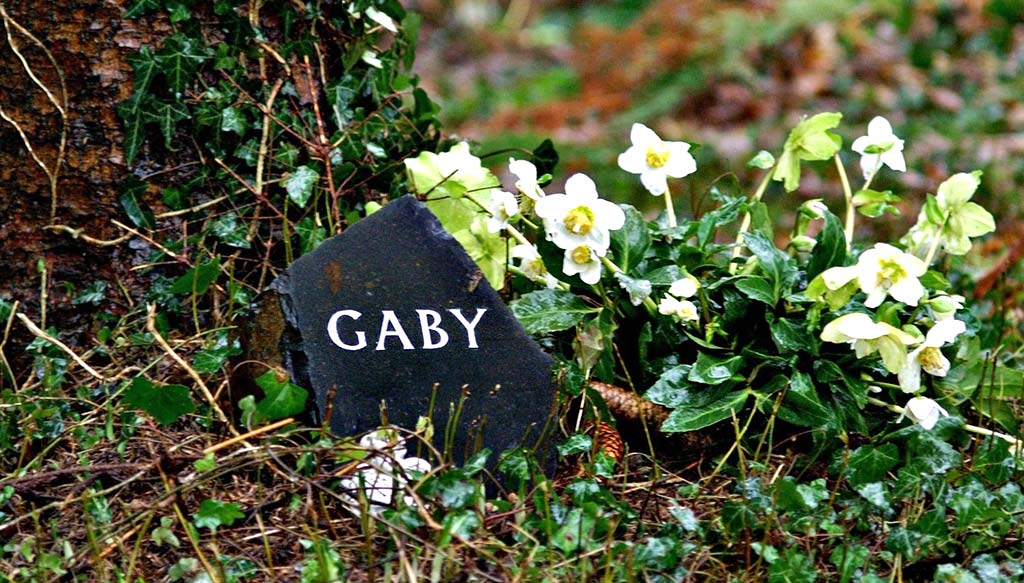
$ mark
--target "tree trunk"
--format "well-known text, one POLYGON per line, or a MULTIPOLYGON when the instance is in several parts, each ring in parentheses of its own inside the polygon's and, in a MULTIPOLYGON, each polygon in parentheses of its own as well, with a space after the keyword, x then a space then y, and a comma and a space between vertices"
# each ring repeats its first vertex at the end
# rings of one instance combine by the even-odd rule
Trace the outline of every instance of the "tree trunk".
MULTIPOLYGON (((123 20, 124 0, 0 1, 3 28, 0 37, 0 215, 0 300, 21 302, 19 310, 39 324, 57 327, 65 341, 83 341, 91 319, 84 308, 71 303, 77 292, 97 279, 108 280, 108 299, 120 295, 116 282, 130 280, 129 261, 119 260, 119 255, 131 252, 126 245, 97 245, 98 241, 116 239, 126 233, 112 222, 123 216, 118 200, 118 184, 128 176, 122 145, 122 128, 114 106, 132 92, 132 69, 125 59, 156 32, 151 22, 123 20)), ((18 378, 18 363, 24 363, 22 344, 29 338, 23 326, 15 325, 5 350, 18 378)))

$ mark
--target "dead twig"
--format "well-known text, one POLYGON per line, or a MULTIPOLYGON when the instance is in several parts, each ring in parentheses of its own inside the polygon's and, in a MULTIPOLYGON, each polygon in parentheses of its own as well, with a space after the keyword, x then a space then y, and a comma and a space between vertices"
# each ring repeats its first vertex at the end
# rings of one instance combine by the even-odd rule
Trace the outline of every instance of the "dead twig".
POLYGON ((176 352, 157 330, 155 324, 156 304, 150 303, 147 311, 146 328, 153 336, 158 345, 192 378, 201 393, 217 416, 219 421, 223 422, 231 433, 236 436, 240 435, 221 408, 200 375, 176 352))
POLYGON ((52 344, 60 349, 67 354, 88 373, 102 382, 106 382, 108 379, 91 367, 69 347, 56 338, 50 335, 36 325, 23 313, 17 313, 16 315, 29 330, 34 335, 52 344))
POLYGON ((124 235, 115 239, 108 240, 98 239, 90 236, 83 233, 83 228, 76 229, 66 225, 61 225, 48 225, 42 228, 51 231, 61 233, 65 233, 76 239, 80 239, 88 243, 101 247, 113 246, 129 241, 132 235, 124 235))

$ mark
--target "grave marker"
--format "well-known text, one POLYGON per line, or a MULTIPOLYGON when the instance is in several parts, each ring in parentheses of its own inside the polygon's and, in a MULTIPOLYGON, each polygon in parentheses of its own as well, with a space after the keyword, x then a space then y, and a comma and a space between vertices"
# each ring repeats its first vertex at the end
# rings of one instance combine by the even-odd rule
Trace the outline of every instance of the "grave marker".
POLYGON ((316 395, 316 409, 321 418, 330 411, 329 428, 339 435, 350 435, 379 427, 383 402, 390 423, 410 430, 420 417, 430 414, 432 395, 436 388, 433 411, 436 447, 442 447, 450 409, 462 406, 452 451, 460 461, 481 447, 492 449, 492 463, 503 450, 521 444, 531 446, 540 438, 550 415, 554 397, 551 375, 551 360, 529 337, 462 247, 446 232, 431 212, 411 195, 396 200, 299 259, 273 283, 287 325, 279 335, 285 364, 297 382, 309 384, 316 395))

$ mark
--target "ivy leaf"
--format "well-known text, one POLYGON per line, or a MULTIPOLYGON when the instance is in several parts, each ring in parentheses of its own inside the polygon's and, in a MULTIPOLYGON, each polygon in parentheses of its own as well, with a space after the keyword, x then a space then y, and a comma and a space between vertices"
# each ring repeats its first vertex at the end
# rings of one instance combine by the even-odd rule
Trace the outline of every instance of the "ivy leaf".
POLYGON ((317 225, 312 217, 305 217, 296 224, 295 229, 299 237, 301 244, 302 254, 307 254, 321 244, 327 237, 327 233, 326 228, 321 225, 317 225))
POLYGON ((257 403, 255 411, 258 417, 266 421, 273 421, 295 415, 305 410, 305 406, 308 396, 307 390, 290 382, 289 377, 279 378, 275 370, 269 370, 255 379, 256 384, 263 390, 265 397, 257 403))
POLYGON ((135 93, 127 100, 119 104, 116 109, 124 124, 124 136, 123 147, 125 151, 126 164, 131 165, 145 140, 145 126, 142 109, 144 103, 151 98, 143 93, 135 93))
POLYGON ((238 220, 238 217, 235 211, 231 211, 210 222, 209 227, 209 232, 226 244, 235 247, 243 249, 250 249, 251 245, 248 239, 248 229, 246 225, 238 220))
POLYGON ((575 434, 563 442, 557 445, 557 450, 562 457, 590 451, 592 447, 592 439, 589 435, 583 434, 575 434))
POLYGON ((623 227, 611 233, 611 248, 618 265, 624 272, 629 273, 643 261, 644 255, 651 243, 651 236, 644 218, 634 207, 627 205, 620 205, 625 215, 625 221, 623 227))
POLYGON ((239 503, 230 502, 224 502, 214 499, 207 499, 202 502, 198 512, 193 515, 194 519, 194 523, 197 528, 207 528, 214 532, 221 526, 230 526, 239 519, 244 518, 245 514, 241 512, 239 503))
MULTIPOLYGON (((126 59, 133 68, 134 76, 134 94, 145 94, 148 90, 151 82, 157 71, 157 61, 152 49, 150 46, 142 46, 137 53, 127 56, 126 59)), ((127 19, 131 17, 126 15, 127 19)))
POLYGON ((139 201, 140 196, 144 194, 148 188, 146 183, 133 176, 131 176, 120 183, 119 188, 121 192, 119 200, 130 220, 137 226, 146 229, 151 229, 155 228, 155 219, 152 213, 148 208, 144 208, 139 201))
POLYGON ((134 0, 127 9, 123 17, 127 19, 132 19, 159 8, 161 4, 156 0, 134 0))
POLYGON ((245 132, 249 130, 249 122, 243 111, 235 107, 227 107, 221 113, 221 123, 220 128, 222 132, 233 132, 240 136, 244 136, 245 132))
POLYGON ((564 330, 575 326, 581 322, 590 314, 600 311, 600 308, 591 307, 584 303, 582 299, 570 292, 558 290, 539 290, 527 294, 512 302, 510 306, 514 315, 529 334, 541 334, 564 330))
POLYGON ((321 175, 314 169, 303 164, 294 170, 285 182, 285 186, 289 199, 301 208, 305 208, 321 175))
POLYGON ((142 119, 148 123, 155 123, 159 128, 167 148, 173 150, 173 139, 180 122, 190 117, 188 110, 183 104, 172 102, 168 103, 154 100, 142 112, 142 119))
POLYGON ((220 259, 218 257, 189 269, 186 273, 177 279, 171 286, 169 292, 176 294, 193 294, 200 295, 205 294, 211 284, 216 280, 220 273, 220 259))
POLYGON ((123 401, 133 408, 139 409, 149 414, 161 424, 169 424, 174 422, 184 415, 194 412, 196 407, 191 398, 189 388, 182 385, 171 385, 157 386, 151 381, 141 376, 137 376, 131 381, 130 386, 123 396, 123 401))
POLYGON ((177 95, 183 94, 191 82, 201 63, 208 58, 206 51, 198 39, 178 33, 167 38, 156 54, 156 60, 160 66, 160 70, 167 82, 170 90, 177 95))
POLYGON ((850 454, 846 472, 846 477, 851 486, 855 488, 868 484, 882 481, 889 470, 896 466, 900 457, 896 444, 889 443, 879 446, 867 445, 859 447, 850 454))

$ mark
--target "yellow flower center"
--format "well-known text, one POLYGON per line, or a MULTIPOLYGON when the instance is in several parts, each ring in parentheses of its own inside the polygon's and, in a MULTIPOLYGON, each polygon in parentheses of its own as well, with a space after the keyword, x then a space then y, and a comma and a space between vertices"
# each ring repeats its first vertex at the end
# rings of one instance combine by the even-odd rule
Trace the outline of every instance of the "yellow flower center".
POLYGON ((903 267, 898 262, 891 260, 882 260, 880 263, 880 268, 877 275, 877 282, 880 287, 886 283, 894 284, 908 275, 903 267))
POLYGON ((646 155, 646 162, 649 167, 654 168, 661 168, 667 163, 670 155, 668 148, 663 144, 649 146, 646 155))
POLYGON ((578 264, 584 264, 589 263, 592 259, 592 253, 590 248, 586 245, 580 245, 571 251, 571 259, 578 264))
POLYGON ((923 369, 931 374, 941 374, 944 367, 944 358, 939 348, 935 347, 925 347, 919 352, 917 359, 923 369))
POLYGON ((582 205, 572 210, 565 216, 564 221, 566 228, 571 232, 578 235, 587 235, 593 227, 595 217, 591 209, 582 205))

